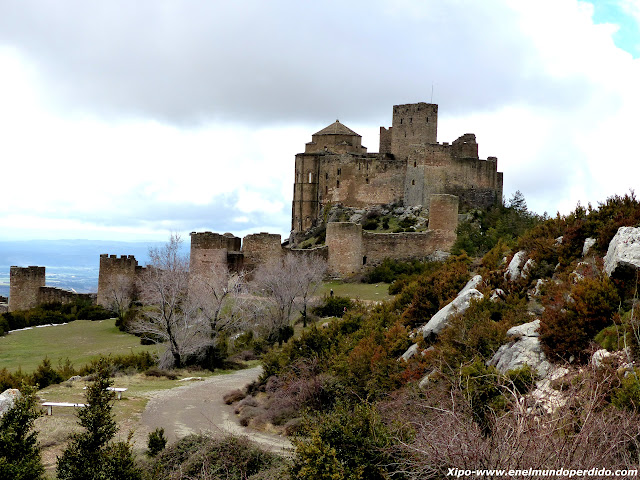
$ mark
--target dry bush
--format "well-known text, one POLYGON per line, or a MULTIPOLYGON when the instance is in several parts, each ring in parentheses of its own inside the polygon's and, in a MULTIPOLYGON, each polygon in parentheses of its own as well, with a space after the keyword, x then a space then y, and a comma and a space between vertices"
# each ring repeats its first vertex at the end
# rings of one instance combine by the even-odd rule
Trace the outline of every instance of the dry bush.
POLYGON ((472 412, 463 392, 443 385, 435 387, 426 398, 420 398, 419 394, 402 394, 384 406, 383 411, 388 421, 401 426, 398 431, 394 454, 398 460, 397 471, 410 479, 444 479, 450 468, 465 470, 488 469, 589 469, 594 468, 625 469, 640 462, 640 414, 615 409, 608 405, 605 398, 608 394, 606 381, 593 383, 595 378, 589 378, 565 391, 568 402, 551 413, 540 415, 537 409, 528 407, 526 398, 511 392, 511 408, 502 414, 493 413, 491 434, 486 435, 472 418, 472 412))
POLYGON ((225 404, 230 405, 241 400, 245 398, 246 394, 245 392, 239 389, 236 389, 230 392, 229 392, 223 396, 223 401, 224 399, 225 404))

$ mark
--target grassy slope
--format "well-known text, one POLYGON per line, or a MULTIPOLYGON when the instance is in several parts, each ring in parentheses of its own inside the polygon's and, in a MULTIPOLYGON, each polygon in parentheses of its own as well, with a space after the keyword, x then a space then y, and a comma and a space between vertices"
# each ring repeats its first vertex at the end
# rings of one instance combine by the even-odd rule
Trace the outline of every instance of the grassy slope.
POLYGON ((348 297, 353 299, 357 299, 369 301, 384 301, 393 298, 388 292, 389 284, 383 283, 374 284, 356 283, 345 283, 338 281, 325 282, 319 289, 317 295, 322 296, 329 295, 330 290, 333 289, 335 295, 348 297))
POLYGON ((45 356, 49 358, 55 367, 60 360, 69 358, 73 365, 77 368, 102 355, 115 354, 126 354, 145 350, 156 351, 157 346, 141 346, 138 337, 120 332, 115 325, 115 319, 99 321, 77 321, 64 325, 40 328, 16 332, 0 338, 0 369, 5 367, 11 371, 15 371, 20 367, 24 373, 33 372, 45 356))

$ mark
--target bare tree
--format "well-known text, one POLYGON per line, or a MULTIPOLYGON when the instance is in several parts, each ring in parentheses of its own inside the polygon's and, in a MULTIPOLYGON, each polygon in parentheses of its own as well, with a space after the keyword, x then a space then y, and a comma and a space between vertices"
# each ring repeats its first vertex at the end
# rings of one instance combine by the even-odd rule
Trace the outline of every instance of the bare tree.
POLYGON ((106 308, 107 308, 116 314, 120 322, 123 322, 124 318, 132 303, 137 298, 137 289, 135 284, 130 278, 123 276, 117 276, 109 281, 108 282, 105 288, 106 292, 106 308))
POLYGON ((195 275, 191 278, 189 296, 192 302, 195 302, 198 307, 198 313, 208 325, 208 333, 210 340, 210 347, 218 347, 221 340, 229 334, 239 331, 245 322, 246 287, 243 273, 230 272, 226 265, 214 264, 209 271, 203 274, 195 275))
POLYGON ((315 255, 305 255, 297 258, 298 267, 298 272, 296 278, 298 285, 298 292, 301 308, 300 312, 303 319, 303 327, 307 328, 307 319, 308 321, 307 309, 308 305, 320 286, 327 270, 327 264, 325 260, 315 255))
POLYGON ((199 303, 189 295, 188 287, 189 283, 188 258, 180 252, 181 241, 178 235, 172 234, 168 243, 161 248, 153 248, 149 249, 150 263, 140 278, 139 286, 141 298, 145 305, 142 318, 136 321, 132 328, 134 332, 145 335, 155 342, 167 344, 169 356, 165 361, 176 367, 182 367, 187 356, 199 353, 210 342, 209 325, 201 313, 199 303))
POLYGON ((257 269, 253 285, 255 293, 265 298, 272 305, 270 317, 265 319, 271 325, 271 338, 281 343, 290 336, 292 314, 298 302, 303 306, 303 314, 306 324, 306 307, 312 294, 319 283, 326 268, 324 261, 316 257, 310 258, 300 255, 289 254, 280 260, 264 264, 257 269))

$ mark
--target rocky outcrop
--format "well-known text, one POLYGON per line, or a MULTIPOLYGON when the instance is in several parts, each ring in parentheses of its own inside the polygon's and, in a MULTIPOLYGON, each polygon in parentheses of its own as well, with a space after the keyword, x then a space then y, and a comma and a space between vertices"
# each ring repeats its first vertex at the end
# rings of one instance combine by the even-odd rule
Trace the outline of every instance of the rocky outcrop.
POLYGON ((582 257, 587 256, 592 247, 596 244, 596 239, 592 238, 587 238, 584 243, 582 253, 582 257))
POLYGON ((471 303, 471 300, 484 298, 484 295, 475 288, 468 288, 465 286, 455 299, 440 310, 430 319, 428 323, 419 329, 424 338, 439 334, 448 324, 451 318, 455 315, 462 313, 467 310, 471 303))
POLYGON ((640 269, 640 228, 628 227, 620 227, 609 245, 607 253, 604 259, 604 271, 610 276, 621 270, 640 269))
POLYGON ((19 389, 6 389, 0 396, 0 417, 2 417, 8 410, 12 408, 15 402, 20 395, 19 389))
POLYGON ((540 325, 540 320, 537 320, 509 329, 507 333, 508 337, 515 338, 509 343, 501 346, 488 363, 488 365, 496 367, 500 372, 505 373, 510 370, 521 368, 525 365, 528 365, 536 370, 539 376, 543 377, 547 376, 552 367, 543 352, 539 340, 539 335, 537 331, 540 325))

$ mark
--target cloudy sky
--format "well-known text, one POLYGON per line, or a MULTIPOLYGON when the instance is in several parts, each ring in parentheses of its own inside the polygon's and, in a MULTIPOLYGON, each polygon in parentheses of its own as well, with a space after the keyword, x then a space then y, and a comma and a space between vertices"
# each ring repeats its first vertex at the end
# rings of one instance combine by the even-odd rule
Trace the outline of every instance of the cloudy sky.
POLYGON ((451 141, 467 131, 477 134, 481 157, 498 156, 499 170, 504 172, 506 197, 520 189, 534 212, 567 213, 578 204, 596 203, 640 186, 639 137, 640 125, 640 0, 394 0, 390 1, 178 0, 0 0, 0 240, 73 238, 139 240, 165 240, 169 231, 230 231, 238 235, 259 231, 289 234, 294 158, 314 132, 338 119, 362 135, 370 153, 378 150, 378 127, 391 125, 392 105, 422 101, 439 103, 439 141, 451 141))

